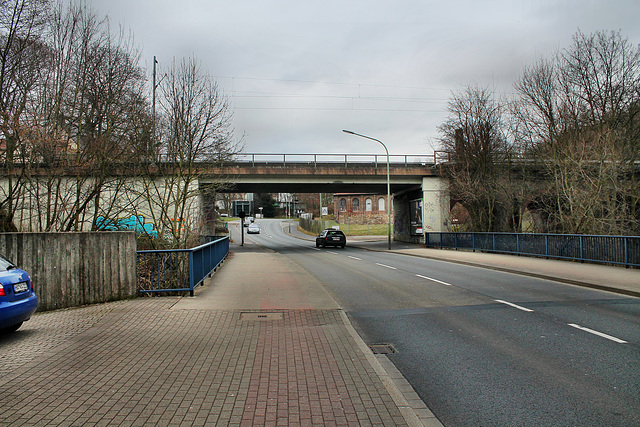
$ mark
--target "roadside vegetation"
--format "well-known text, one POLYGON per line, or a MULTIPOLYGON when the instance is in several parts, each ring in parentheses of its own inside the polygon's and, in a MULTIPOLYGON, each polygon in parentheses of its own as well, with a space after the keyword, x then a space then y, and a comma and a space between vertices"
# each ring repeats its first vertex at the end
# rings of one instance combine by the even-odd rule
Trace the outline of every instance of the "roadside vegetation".
POLYGON ((241 149, 232 136, 230 104, 196 58, 175 59, 171 64, 153 63, 154 76, 142 67, 140 53, 130 32, 114 31, 108 17, 97 15, 88 3, 62 0, 15 0, 0 2, 0 156, 3 168, 0 189, 0 231, 64 232, 127 229, 135 228, 152 246, 187 247, 197 240, 203 230, 215 228, 212 218, 203 218, 199 200, 213 200, 218 189, 214 184, 204 190, 198 187, 197 162, 224 162, 241 149))
MULTIPOLYGON (((337 227, 348 236, 371 236, 388 235, 387 224, 368 224, 346 223, 339 223, 334 220, 322 220, 317 219, 311 220, 306 220, 302 218, 299 221, 298 229, 306 234, 313 235, 318 235, 323 229, 337 227)), ((391 231, 393 232, 393 227, 391 231)))
POLYGON ((348 236, 364 236, 387 235, 387 224, 362 224, 340 223, 333 220, 329 221, 323 221, 323 228, 330 228, 337 226, 341 230, 348 236))
MULTIPOLYGON (((222 183, 199 188, 198 162, 223 163, 243 149, 233 136, 231 104, 196 58, 177 59, 168 64, 153 63, 153 75, 141 66, 141 53, 129 31, 114 31, 107 16, 98 16, 86 2, 69 2, 65 0, 14 0, 0 2, 0 231, 66 232, 128 228, 132 225, 152 246, 189 247, 203 234, 213 234, 219 226, 202 212, 212 212, 222 183)), ((439 149, 448 153, 450 161, 440 167, 448 179, 451 200, 464 208, 469 217, 464 226, 469 231, 525 231, 582 234, 640 235, 640 46, 615 31, 602 31, 591 34, 576 33, 570 46, 525 68, 509 98, 499 96, 488 88, 471 85, 451 95, 447 118, 440 126, 439 149)), ((386 226, 338 224, 347 235, 385 234, 386 226)), ((273 201, 268 193, 258 198, 266 217, 273 216, 273 201)), ((320 200, 313 195, 308 208, 320 210, 320 200)))
POLYGON ((625 38, 618 32, 601 31, 591 34, 575 33, 572 45, 527 67, 515 85, 515 96, 503 99, 487 88, 471 85, 451 96, 448 119, 440 126, 440 149, 449 153, 450 162, 442 168, 449 178, 451 200, 463 206, 468 214, 467 231, 521 231, 528 225, 526 231, 579 234, 640 235, 640 107, 640 45, 625 38))

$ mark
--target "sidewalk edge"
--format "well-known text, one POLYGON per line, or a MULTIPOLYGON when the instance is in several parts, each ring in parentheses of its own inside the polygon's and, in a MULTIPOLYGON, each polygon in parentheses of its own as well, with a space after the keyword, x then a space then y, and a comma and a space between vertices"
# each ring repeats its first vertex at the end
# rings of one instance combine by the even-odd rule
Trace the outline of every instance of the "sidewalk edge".
POLYGON ((382 355, 374 355, 366 344, 354 328, 344 310, 339 310, 344 325, 347 330, 374 370, 393 399, 408 425, 412 427, 442 427, 441 423, 426 406, 409 383, 395 367, 391 361, 386 357, 382 355), (401 392, 401 388, 405 390, 401 392))
POLYGON ((620 294, 635 297, 640 297, 640 292, 622 288, 586 282, 572 279, 526 271, 519 269, 513 269, 481 263, 451 259, 445 259, 441 257, 436 257, 427 255, 423 255, 405 252, 401 250, 382 251, 377 249, 352 244, 352 246, 361 249, 376 252, 389 252, 421 258, 454 263, 509 273, 521 275, 568 284, 578 286, 620 294))

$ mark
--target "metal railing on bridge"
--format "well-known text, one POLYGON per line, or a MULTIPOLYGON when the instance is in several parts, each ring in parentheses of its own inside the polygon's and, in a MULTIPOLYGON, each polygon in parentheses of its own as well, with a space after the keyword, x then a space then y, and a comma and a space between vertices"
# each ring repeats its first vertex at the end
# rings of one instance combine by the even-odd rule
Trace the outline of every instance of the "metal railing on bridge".
MULTIPOLYGON (((374 164, 376 167, 381 166, 386 166, 387 159, 386 154, 299 154, 291 153, 287 154, 275 153, 243 153, 235 156, 232 162, 243 163, 249 163, 253 166, 257 165, 272 164, 280 164, 284 166, 288 164, 304 164, 316 166, 326 164, 344 164, 346 168, 350 165, 360 164, 374 164)), ((428 166, 432 166, 446 161, 448 157, 448 153, 436 151, 432 154, 418 155, 389 155, 389 163, 395 165, 403 165, 406 167, 419 165, 428 166)))
POLYGON ((601 263, 640 267, 640 237, 636 236, 575 235, 557 234, 503 233, 442 232, 428 232, 425 236, 425 243, 427 247, 449 248, 543 257, 601 263))
POLYGON ((216 238, 212 241, 191 249, 161 250, 147 250, 137 251, 138 290, 142 293, 190 292, 193 297, 195 288, 221 264, 229 252, 229 236, 220 238, 216 238))

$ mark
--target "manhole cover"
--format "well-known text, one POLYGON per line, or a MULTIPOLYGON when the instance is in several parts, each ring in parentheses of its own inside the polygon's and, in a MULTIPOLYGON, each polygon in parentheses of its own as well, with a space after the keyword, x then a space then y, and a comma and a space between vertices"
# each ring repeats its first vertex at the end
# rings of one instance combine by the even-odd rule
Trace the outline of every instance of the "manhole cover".
POLYGON ((283 313, 279 312, 241 312, 241 320, 254 321, 262 321, 279 320, 283 320, 283 313))
POLYGON ((392 345, 388 344, 375 344, 369 346, 373 353, 374 354, 391 354, 396 352, 392 345))

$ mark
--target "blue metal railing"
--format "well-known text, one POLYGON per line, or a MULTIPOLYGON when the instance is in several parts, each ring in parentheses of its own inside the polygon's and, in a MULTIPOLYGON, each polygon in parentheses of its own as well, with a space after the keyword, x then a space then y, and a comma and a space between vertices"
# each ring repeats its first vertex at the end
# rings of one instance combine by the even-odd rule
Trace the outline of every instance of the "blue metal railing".
POLYGON ((501 233, 445 232, 430 232, 425 235, 425 247, 432 247, 475 250, 491 252, 576 260, 581 261, 640 267, 640 236, 569 235, 559 234, 501 233))
POLYGON ((137 251, 138 288, 141 293, 181 292, 188 291, 193 297, 195 288, 220 265, 229 252, 229 237, 222 237, 194 248, 188 249, 166 250, 149 250, 137 251))

